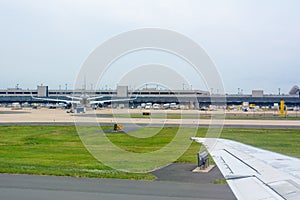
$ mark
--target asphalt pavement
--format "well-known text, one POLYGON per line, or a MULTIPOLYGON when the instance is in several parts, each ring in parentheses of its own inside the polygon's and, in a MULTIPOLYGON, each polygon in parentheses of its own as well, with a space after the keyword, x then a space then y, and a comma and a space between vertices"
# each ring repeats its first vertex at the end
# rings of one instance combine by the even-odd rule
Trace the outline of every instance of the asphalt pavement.
POLYGON ((108 179, 81 178, 46 176, 24 175, 20 175, 0 174, 0 200, 51 200, 55 199, 72 200, 92 200, 96 199, 107 200, 179 200, 185 199, 187 200, 206 199, 214 200, 229 199, 236 199, 227 184, 214 184, 210 181, 216 178, 221 177, 217 169, 213 172, 211 177, 207 174, 194 174, 188 170, 195 166, 181 164, 179 165, 174 164, 165 168, 156 173, 160 178, 156 181, 140 181, 130 180, 108 179), (181 171, 178 178, 176 173, 181 171))

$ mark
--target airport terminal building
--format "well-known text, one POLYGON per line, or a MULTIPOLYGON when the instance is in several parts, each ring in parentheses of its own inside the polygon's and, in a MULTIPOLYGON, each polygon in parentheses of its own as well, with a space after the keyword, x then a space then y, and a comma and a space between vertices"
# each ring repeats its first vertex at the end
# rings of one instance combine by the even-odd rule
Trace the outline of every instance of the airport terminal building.
MULTIPOLYGON (((189 105, 193 105, 195 109, 201 106, 216 105, 240 105, 244 102, 261 106, 272 106, 284 99, 286 106, 300 106, 300 98, 299 91, 294 94, 284 95, 267 95, 261 90, 253 90, 251 94, 225 94, 227 95, 211 94, 207 91, 197 90, 159 90, 152 88, 137 90, 128 90, 128 86, 118 86, 116 90, 84 90, 80 89, 72 90, 54 90, 48 89, 48 86, 37 86, 37 88, 24 90, 19 88, 11 88, 4 90, 0 90, 0 104, 9 104, 14 102, 25 103, 45 103, 45 101, 32 98, 32 96, 37 97, 46 97, 52 99, 57 99, 68 100, 70 96, 78 97, 85 93, 87 95, 91 97, 96 96, 101 96, 105 99, 113 99, 128 97, 135 99, 129 103, 135 106, 148 102, 161 104, 174 102, 175 103, 189 105)), ((46 103, 56 103, 50 101, 46 103)))

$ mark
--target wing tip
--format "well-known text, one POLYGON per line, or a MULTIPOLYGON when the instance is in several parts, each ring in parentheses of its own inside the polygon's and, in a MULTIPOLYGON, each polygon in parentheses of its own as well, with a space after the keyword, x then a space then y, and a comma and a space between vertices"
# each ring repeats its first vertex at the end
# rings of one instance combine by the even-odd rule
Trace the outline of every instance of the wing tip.
POLYGON ((205 140, 205 138, 195 137, 191 137, 190 139, 199 143, 203 143, 205 140))

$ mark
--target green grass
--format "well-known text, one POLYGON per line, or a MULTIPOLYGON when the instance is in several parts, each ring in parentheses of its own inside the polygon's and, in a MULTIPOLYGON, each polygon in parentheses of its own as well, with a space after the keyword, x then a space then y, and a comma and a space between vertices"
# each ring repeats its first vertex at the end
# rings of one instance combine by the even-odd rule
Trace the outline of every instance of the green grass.
POLYGON ((0 127, 0 173, 23 173, 28 174, 51 175, 83 177, 115 178, 132 179, 154 179, 155 177, 150 174, 137 174, 120 172, 104 165, 91 156, 82 144, 76 132, 75 127, 69 126, 64 127, 48 126, 44 127, 40 126, 12 126, 8 127, 0 127))
POLYGON ((144 153, 151 152, 155 151, 159 149, 170 142, 178 129, 177 127, 168 127, 161 129, 163 130, 157 131, 160 129, 151 127, 150 128, 144 129, 140 129, 134 134, 138 134, 140 133, 146 135, 148 131, 150 135, 152 131, 153 132, 158 132, 157 134, 152 137, 146 138, 138 138, 130 136, 126 134, 109 134, 107 135, 110 140, 111 141, 123 149, 127 151, 138 153, 144 153))
MULTIPOLYGON (((155 176, 145 173, 129 173, 121 172, 106 166, 94 158, 86 149, 81 142, 74 126, 0 126, 0 173, 18 173, 29 174, 52 175, 82 177, 116 178, 153 180, 155 176)), ((300 157, 300 130, 294 129, 235 129, 225 128, 222 133, 222 138, 231 139, 262 148, 296 157, 300 157)), ((150 134, 154 132, 159 132, 151 138, 138 138, 125 134, 106 134, 114 144, 127 151, 144 153, 155 151, 168 144, 174 137, 179 127, 168 127, 161 130, 158 128, 144 128, 139 130, 134 134, 150 134)), ((200 150, 200 145, 194 141, 188 149, 176 162, 187 163, 197 163, 196 153, 200 150)), ((204 137, 208 129, 200 127, 197 131, 197 136, 204 137)), ((187 133, 194 130, 189 128, 184 128, 183 131, 187 133)), ((190 139, 187 136, 186 140, 190 139)))
MULTIPOLYGON (((152 118, 163 119, 211 119, 212 115, 210 114, 205 114, 201 113, 197 114, 181 114, 183 115, 169 113, 165 115, 164 114, 156 113, 151 113, 151 115, 144 115, 136 113, 133 113, 129 114, 97 114, 96 116, 100 118, 103 117, 127 118, 139 118, 144 119, 144 118, 148 119, 152 118)), ((223 115, 217 115, 213 117, 218 118, 224 118, 228 120, 300 120, 300 116, 286 116, 270 115, 271 114, 266 115, 259 113, 235 114, 229 113, 231 114, 223 115)))

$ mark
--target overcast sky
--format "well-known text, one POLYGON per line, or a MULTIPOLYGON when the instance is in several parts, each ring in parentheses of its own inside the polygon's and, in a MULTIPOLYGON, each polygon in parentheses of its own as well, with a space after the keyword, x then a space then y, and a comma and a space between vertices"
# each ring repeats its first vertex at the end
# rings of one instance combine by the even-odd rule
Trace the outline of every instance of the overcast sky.
MULTIPOLYGON (((184 0, 180 1, 172 0, 151 0, 145 1, 137 0, 117 1, 109 0, 105 1, 93 0, 54 0, 50 1, 30 0, 1 0, 0 5, 0 45, 0 65, 1 69, 0 82, 0 89, 15 87, 18 83, 22 89, 33 88, 42 83, 53 89, 66 84, 71 88, 82 64, 92 51, 103 42, 115 35, 130 30, 147 27, 156 27, 173 30, 189 37, 203 47, 214 61, 223 80, 226 92, 231 93, 237 93, 239 87, 246 93, 250 93, 252 89, 264 89, 266 93, 278 93, 278 87, 284 94, 288 92, 293 85, 300 85, 300 0, 238 0, 216 1, 184 0)), ((203 86, 192 78, 190 81, 194 89, 203 86)), ((113 88, 116 84, 113 79, 107 79, 107 86, 113 88)), ((104 87, 103 84, 96 87, 104 87)))

